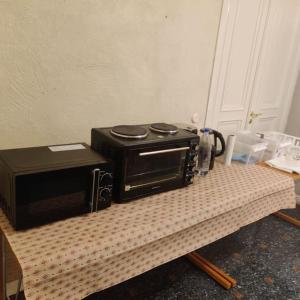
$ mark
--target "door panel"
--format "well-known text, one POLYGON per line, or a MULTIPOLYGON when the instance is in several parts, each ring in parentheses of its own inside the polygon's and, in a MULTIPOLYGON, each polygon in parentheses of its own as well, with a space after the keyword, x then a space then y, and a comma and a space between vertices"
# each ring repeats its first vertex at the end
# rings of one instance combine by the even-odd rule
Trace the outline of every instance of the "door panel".
POLYGON ((297 75, 300 55, 299 40, 300 0, 295 0, 224 0, 211 85, 206 121, 206 126, 215 128, 227 135, 242 129, 250 128, 256 131, 281 129, 284 125, 288 112, 297 75), (258 114, 249 126, 251 112, 258 114))
POLYGON ((215 61, 212 80, 207 117, 206 122, 206 126, 216 128, 226 136, 226 135, 238 130, 245 128, 246 124, 250 100, 250 84, 253 80, 254 72, 254 64, 257 59, 258 53, 256 45, 257 41, 262 38, 261 25, 263 21, 263 16, 266 12, 267 6, 264 1, 258 0, 226 0, 224 1, 215 61))
POLYGON ((295 80, 291 71, 297 60, 295 51, 298 47, 299 41, 297 37, 299 25, 299 18, 300 2, 296 0, 271 0, 265 31, 265 37, 262 42, 253 89, 251 100, 251 107, 250 111, 261 114, 253 123, 252 128, 256 131, 266 130, 265 128, 272 130, 280 130, 284 109, 285 107, 289 107, 290 101, 288 93, 290 82, 295 80))

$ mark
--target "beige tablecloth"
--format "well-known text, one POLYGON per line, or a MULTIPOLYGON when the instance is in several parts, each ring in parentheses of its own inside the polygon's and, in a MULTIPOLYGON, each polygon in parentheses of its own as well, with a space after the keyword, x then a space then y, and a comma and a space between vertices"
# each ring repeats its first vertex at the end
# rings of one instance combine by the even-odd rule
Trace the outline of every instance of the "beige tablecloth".
POLYGON ((2 211, 0 215, 0 225, 21 266, 23 273, 26 299, 81 299, 90 294, 123 281, 212 242, 233 232, 244 226, 280 209, 295 207, 294 181, 288 177, 259 166, 234 165, 227 167, 217 163, 215 169, 206 178, 196 178, 195 183, 185 188, 179 189, 123 204, 115 204, 108 209, 29 230, 17 232, 12 229, 2 211))

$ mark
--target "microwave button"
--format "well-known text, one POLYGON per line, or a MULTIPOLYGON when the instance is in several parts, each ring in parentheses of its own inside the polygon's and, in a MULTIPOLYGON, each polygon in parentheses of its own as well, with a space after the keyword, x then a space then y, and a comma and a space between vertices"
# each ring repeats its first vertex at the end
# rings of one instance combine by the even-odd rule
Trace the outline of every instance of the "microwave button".
POLYGON ((109 207, 111 204, 111 188, 101 188, 99 192, 99 199, 97 203, 96 211, 109 207))
POLYGON ((105 200, 109 200, 111 196, 111 189, 109 188, 104 188, 100 190, 99 195, 102 201, 102 198, 105 202, 105 200))
POLYGON ((112 185, 112 174, 110 173, 105 172, 101 177, 100 180, 99 186, 104 187, 110 185, 112 185))

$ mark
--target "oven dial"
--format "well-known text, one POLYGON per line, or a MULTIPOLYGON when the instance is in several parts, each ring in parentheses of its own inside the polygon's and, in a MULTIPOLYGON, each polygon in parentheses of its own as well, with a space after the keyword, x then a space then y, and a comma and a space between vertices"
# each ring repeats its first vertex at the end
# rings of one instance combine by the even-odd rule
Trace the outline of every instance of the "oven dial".
POLYGON ((189 165, 188 167, 188 171, 192 172, 193 173, 194 173, 196 168, 195 165, 196 164, 192 165, 189 165))
POLYGON ((197 156, 195 151, 191 151, 189 154, 189 157, 190 161, 196 161, 197 160, 197 156))
POLYGON ((190 148, 192 148, 192 150, 198 151, 199 149, 199 145, 197 144, 195 145, 194 145, 190 148))
POLYGON ((186 183, 191 184, 189 183, 193 183, 194 173, 194 171, 189 171, 187 172, 185 178, 186 176, 186 183))
POLYGON ((191 175, 187 175, 186 178, 186 183, 191 184, 189 183, 193 183, 193 177, 195 176, 191 175))

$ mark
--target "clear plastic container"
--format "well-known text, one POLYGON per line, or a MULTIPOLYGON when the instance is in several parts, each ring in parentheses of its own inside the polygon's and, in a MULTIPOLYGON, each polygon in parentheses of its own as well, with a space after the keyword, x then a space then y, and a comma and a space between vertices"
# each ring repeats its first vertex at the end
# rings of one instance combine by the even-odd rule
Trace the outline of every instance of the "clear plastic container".
POLYGON ((296 137, 273 131, 268 131, 266 132, 262 132, 261 134, 266 142, 268 142, 268 146, 265 152, 263 159, 264 161, 269 160, 280 157, 286 156, 290 150, 292 146, 299 146, 300 148, 300 139, 296 137))
POLYGON ((262 139, 256 136, 256 135, 249 132, 239 132, 237 135, 233 153, 232 160, 247 164, 253 164, 263 160, 264 155, 266 148, 267 150, 268 143, 262 139))
POLYGON ((295 186, 296 198, 297 204, 300 205, 300 182, 299 180, 295 182, 295 186))

